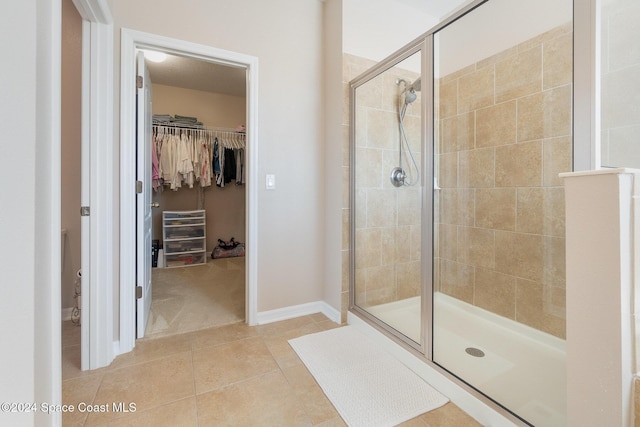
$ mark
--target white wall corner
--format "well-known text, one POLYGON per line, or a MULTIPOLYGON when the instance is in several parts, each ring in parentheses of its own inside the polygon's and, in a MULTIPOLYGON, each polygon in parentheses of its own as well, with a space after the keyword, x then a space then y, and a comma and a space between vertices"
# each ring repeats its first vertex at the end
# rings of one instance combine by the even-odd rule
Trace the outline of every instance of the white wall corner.
POLYGON ((260 312, 257 315, 257 324, 261 325, 294 318, 317 313, 322 313, 335 323, 340 323, 340 312, 324 301, 317 301, 308 303, 260 312))
POLYGON ((320 312, 330 319, 332 321, 336 323, 341 324, 341 314, 340 310, 335 308, 323 300, 319 302, 321 310, 320 312))

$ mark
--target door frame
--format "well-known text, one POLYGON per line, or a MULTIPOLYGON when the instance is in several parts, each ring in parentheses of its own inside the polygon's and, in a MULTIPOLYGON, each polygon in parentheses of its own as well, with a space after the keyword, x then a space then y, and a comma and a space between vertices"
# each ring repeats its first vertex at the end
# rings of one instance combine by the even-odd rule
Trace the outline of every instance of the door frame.
POLYGON ((152 180, 152 82, 148 71, 144 52, 140 51, 136 53, 136 76, 142 79, 143 83, 137 90, 136 101, 137 106, 136 113, 137 130, 136 141, 136 186, 136 237, 137 243, 136 254, 137 272, 136 276, 137 286, 136 291, 142 291, 137 295, 136 308, 136 338, 144 338, 152 301, 152 248, 153 230, 152 195, 153 189, 152 180))
POLYGON ((258 58, 252 56, 185 41, 124 28, 121 32, 120 157, 120 291, 119 353, 131 351, 135 345, 136 302, 135 297, 136 275, 135 249, 136 245, 135 220, 135 130, 136 126, 135 111, 135 49, 147 48, 247 69, 247 99, 246 103, 247 153, 246 215, 245 219, 247 242, 247 263, 245 269, 246 294, 245 309, 246 323, 254 326, 257 322, 257 273, 258 221, 258 156, 257 146, 258 124, 258 58))
POLYGON ((114 235, 116 212, 114 205, 115 195, 113 181, 117 168, 113 147, 114 80, 113 75, 113 20, 106 0, 71 0, 83 19, 82 38, 82 134, 81 138, 83 179, 88 183, 82 186, 81 205, 90 207, 90 214, 81 218, 81 233, 82 273, 81 290, 83 305, 81 309, 81 370, 96 369, 108 365, 119 351, 113 346, 114 336, 113 319, 114 315, 113 296, 116 267, 114 261, 116 246, 114 235))

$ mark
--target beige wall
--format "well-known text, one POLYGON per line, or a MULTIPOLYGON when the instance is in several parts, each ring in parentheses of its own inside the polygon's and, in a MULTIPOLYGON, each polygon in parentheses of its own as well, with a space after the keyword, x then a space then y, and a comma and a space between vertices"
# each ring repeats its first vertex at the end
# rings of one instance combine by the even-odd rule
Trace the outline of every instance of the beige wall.
POLYGON ((158 84, 153 84, 153 114, 166 114, 188 116, 196 116, 205 126, 217 127, 234 128, 239 124, 245 124, 246 118, 246 99, 242 97, 227 95, 158 84))
MULTIPOLYGON (((114 19, 115 53, 114 70, 117 77, 120 71, 119 48, 120 30, 126 28, 201 44, 257 57, 259 69, 258 88, 258 119, 257 140, 259 145, 257 163, 258 223, 257 260, 258 312, 322 300, 324 295, 325 193, 324 173, 323 50, 322 40, 323 2, 284 0, 275 4, 256 0, 228 1, 224 0, 198 1, 141 0, 133 2, 126 0, 108 0, 114 19), (277 187, 274 191, 266 191, 264 185, 266 173, 275 174, 277 187), (181 16, 189 19, 175 19, 181 16)), ((114 103, 119 104, 118 85, 114 103)))
POLYGON ((572 34, 570 25, 564 25, 442 78, 439 83, 439 115, 438 180, 441 188, 436 197, 437 226, 436 233, 436 289, 477 306, 560 337, 565 337, 565 248, 564 191, 558 173, 572 171, 572 127, 572 34))
POLYGON ((602 123, 602 157, 601 162, 602 166, 640 168, 640 150, 638 146, 638 134, 640 130, 640 78, 640 50, 637 42, 640 37, 640 28, 637 24, 640 19, 640 6, 636 0, 613 0, 602 7, 601 35, 602 109, 601 115, 602 123))
MULTIPOLYGON (((234 128, 239 124, 245 124, 246 101, 244 97, 240 97, 169 86, 153 84, 153 113, 196 117, 208 127, 234 128)), ((218 239, 229 240, 232 236, 237 241, 246 242, 245 229, 245 185, 238 186, 233 182, 220 189, 214 185, 204 189, 204 206, 207 216, 207 251, 211 252, 217 244, 218 239)), ((160 209, 153 209, 153 238, 162 241, 162 210, 192 210, 199 209, 199 184, 195 183, 194 188, 183 187, 174 192, 167 187, 161 192, 153 192, 153 201, 160 203, 160 209)))
POLYGON ((74 306, 74 286, 76 278, 76 273, 81 267, 81 234, 79 210, 81 203, 81 98, 82 66, 82 20, 71 0, 63 0, 62 5, 62 96, 61 114, 62 118, 61 177, 61 196, 62 200, 61 225, 66 231, 66 239, 63 235, 62 245, 65 256, 62 261, 62 285, 61 290, 62 308, 69 308, 74 306))
MULTIPOLYGON (((345 266, 343 254, 341 250, 342 216, 342 198, 341 192, 342 184, 343 144, 342 111, 343 101, 342 78, 343 32, 342 28, 343 20, 343 0, 326 0, 324 4, 323 27, 324 68, 325 124, 324 178, 325 221, 324 225, 325 241, 324 286, 323 299, 332 307, 339 311, 348 305, 348 290, 342 287, 342 276, 348 272, 348 262, 345 266)), ((344 316, 342 320, 346 322, 346 311, 343 311, 344 316)))

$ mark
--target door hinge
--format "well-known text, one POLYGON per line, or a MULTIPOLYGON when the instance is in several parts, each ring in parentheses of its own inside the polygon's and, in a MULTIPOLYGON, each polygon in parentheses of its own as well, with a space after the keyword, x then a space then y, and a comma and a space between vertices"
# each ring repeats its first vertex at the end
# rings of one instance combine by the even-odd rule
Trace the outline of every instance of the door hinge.
POLYGON ((142 89, 143 87, 143 76, 137 76, 136 79, 136 85, 138 89, 142 89))
POLYGON ((136 289, 136 299, 138 299, 142 298, 143 293, 143 289, 142 286, 137 286, 136 289))
POLYGON ((136 181, 136 191, 139 195, 140 194, 143 192, 143 185, 142 181, 136 181))
POLYGON ((90 207, 88 206, 81 206, 80 210, 80 214, 82 217, 89 216, 90 216, 90 207))

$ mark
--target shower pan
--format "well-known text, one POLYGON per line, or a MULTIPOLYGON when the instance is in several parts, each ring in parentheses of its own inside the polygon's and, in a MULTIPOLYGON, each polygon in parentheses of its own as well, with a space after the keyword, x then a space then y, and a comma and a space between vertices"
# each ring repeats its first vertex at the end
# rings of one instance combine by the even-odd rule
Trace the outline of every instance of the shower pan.
POLYGON ((518 425, 565 426, 564 192, 558 173, 572 171, 572 0, 524 0, 516 4, 508 0, 476 1, 350 82, 350 311, 424 360, 518 425))

